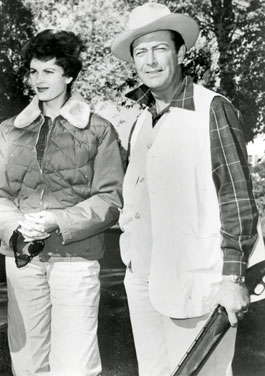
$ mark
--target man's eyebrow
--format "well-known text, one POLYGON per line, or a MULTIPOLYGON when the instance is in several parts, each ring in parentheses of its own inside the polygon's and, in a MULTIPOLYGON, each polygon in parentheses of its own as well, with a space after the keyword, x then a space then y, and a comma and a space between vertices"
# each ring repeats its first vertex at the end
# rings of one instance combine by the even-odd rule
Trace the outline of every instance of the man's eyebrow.
POLYGON ((138 46, 132 49, 135 51, 136 50, 144 50, 148 47, 142 46, 138 46))

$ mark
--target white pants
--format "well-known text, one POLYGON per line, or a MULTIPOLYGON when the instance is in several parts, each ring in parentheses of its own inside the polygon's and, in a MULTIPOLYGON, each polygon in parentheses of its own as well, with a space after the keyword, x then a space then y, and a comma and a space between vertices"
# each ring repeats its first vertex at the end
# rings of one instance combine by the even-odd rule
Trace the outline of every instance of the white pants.
POLYGON ((48 375, 55 376, 97 376, 101 374, 101 363, 98 346, 97 335, 98 311, 100 294, 99 265, 98 261, 70 262, 60 262, 52 263, 38 262, 30 263, 25 267, 18 269, 13 258, 6 257, 6 265, 8 292, 8 337, 12 363, 13 373, 16 376, 48 375))
MULTIPOLYGON (((153 308, 149 298, 148 285, 147 281, 138 277, 128 269, 125 276, 125 286, 127 294, 131 320, 140 376, 170 376, 191 345, 197 335, 204 325, 208 318, 208 315, 197 318, 189 319, 171 319, 162 315, 153 308)), ((233 358, 234 352, 236 333, 236 328, 231 328, 223 338, 211 356, 205 364, 199 374, 201 376, 232 376, 231 362, 233 358)))

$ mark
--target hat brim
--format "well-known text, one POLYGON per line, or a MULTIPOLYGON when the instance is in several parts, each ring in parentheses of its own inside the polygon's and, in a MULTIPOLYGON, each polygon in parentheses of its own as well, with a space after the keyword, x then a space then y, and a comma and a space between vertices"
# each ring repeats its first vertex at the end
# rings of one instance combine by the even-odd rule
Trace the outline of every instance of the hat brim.
POLYGON ((157 31, 162 30, 171 30, 179 33, 182 37, 188 50, 193 46, 198 37, 199 33, 199 28, 197 22, 190 17, 182 14, 173 13, 158 19, 140 28, 125 31, 119 34, 114 40, 111 47, 112 53, 118 58, 125 61, 130 62, 132 61, 131 51, 130 50, 131 44, 138 38, 146 34, 157 31))

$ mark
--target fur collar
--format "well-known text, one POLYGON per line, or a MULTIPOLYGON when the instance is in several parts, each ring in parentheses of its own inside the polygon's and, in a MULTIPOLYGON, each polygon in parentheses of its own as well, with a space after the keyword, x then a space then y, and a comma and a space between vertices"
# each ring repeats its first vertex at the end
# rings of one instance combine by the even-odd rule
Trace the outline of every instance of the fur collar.
MULTIPOLYGON (((79 93, 75 92, 67 101, 64 105, 60 110, 60 115, 64 118, 75 127, 80 129, 84 129, 88 125, 90 114, 90 107, 84 99, 79 93)), ((41 115, 41 111, 39 105, 39 101, 36 95, 31 102, 16 118, 14 123, 15 127, 19 128, 23 128, 29 126, 34 121, 41 115)))

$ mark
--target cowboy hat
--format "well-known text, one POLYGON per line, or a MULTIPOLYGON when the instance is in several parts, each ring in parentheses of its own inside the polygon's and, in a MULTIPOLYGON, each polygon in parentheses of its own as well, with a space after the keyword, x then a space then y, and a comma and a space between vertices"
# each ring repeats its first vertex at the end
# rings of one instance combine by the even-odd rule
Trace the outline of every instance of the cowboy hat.
POLYGON ((132 61, 131 51, 130 48, 132 43, 141 36, 146 34, 161 30, 171 30, 179 33, 182 37, 185 43, 187 49, 190 49, 194 44, 199 34, 199 27, 195 20, 188 16, 178 13, 171 13, 169 9, 165 5, 156 3, 144 3, 146 4, 136 7, 130 14, 128 25, 128 29, 119 34, 114 40, 111 49, 113 54, 120 59, 128 62, 132 61))

